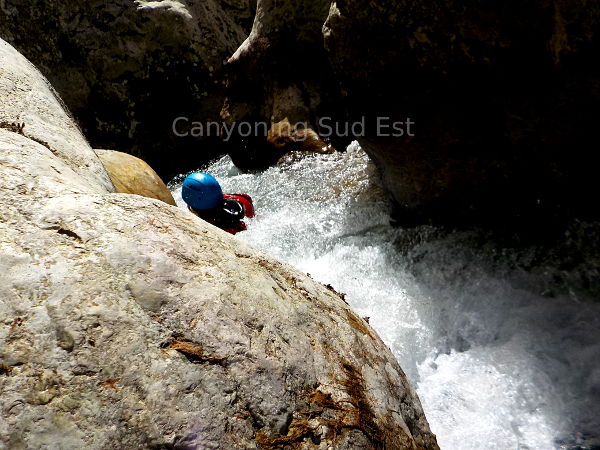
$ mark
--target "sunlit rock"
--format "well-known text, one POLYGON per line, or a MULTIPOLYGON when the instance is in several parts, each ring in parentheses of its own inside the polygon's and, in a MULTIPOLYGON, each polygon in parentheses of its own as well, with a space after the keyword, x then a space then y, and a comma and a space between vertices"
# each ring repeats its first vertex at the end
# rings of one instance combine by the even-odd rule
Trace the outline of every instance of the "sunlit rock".
POLYGON ((10 46, 0 41, 0 119, 10 124, 0 128, 0 393, 0 445, 10 448, 49 448, 268 448, 290 446, 297 448, 438 448, 417 397, 392 354, 368 324, 357 316, 338 294, 266 254, 257 251, 184 210, 137 195, 116 194, 99 159, 81 136, 40 74, 10 46), (24 119, 26 128, 14 124, 24 119))
POLYGON ((160 200, 171 205, 175 205, 175 200, 165 184, 152 168, 148 164, 142 160, 126 153, 109 150, 94 149, 95 152, 101 160, 118 192, 123 193, 135 194, 160 200))

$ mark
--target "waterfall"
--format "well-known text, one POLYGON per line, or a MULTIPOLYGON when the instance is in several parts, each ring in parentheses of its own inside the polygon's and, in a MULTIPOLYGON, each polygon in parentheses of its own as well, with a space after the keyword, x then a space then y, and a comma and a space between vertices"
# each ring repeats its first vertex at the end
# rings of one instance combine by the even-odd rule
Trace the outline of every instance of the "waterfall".
MULTIPOLYGON (((360 315, 366 317, 391 349, 418 393, 430 424, 442 449, 517 449, 584 448, 600 445, 600 415, 595 413, 600 402, 600 303, 598 299, 598 254, 587 252, 581 224, 567 233, 563 242, 552 249, 512 247, 495 242, 485 230, 451 231, 425 226, 408 229, 390 227, 390 205, 373 165, 355 142, 343 153, 310 157, 294 164, 274 167, 260 174, 242 174, 227 156, 201 170, 211 173, 221 182, 224 192, 246 192, 254 198, 257 215, 237 237, 289 263, 323 283, 333 285, 360 315), (578 253, 565 266, 564 252, 578 253)), ((181 207, 181 176, 169 184, 181 207)))

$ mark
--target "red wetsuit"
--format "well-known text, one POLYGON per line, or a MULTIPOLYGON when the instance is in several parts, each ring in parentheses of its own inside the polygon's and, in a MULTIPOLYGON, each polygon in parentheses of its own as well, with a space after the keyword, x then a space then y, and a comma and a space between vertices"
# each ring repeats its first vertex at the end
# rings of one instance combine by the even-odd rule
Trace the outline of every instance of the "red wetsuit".
POLYGON ((252 199, 248 194, 238 193, 225 193, 223 196, 223 202, 222 206, 209 210, 197 210, 190 207, 190 210, 204 220, 234 235, 239 232, 247 229, 246 225, 241 219, 245 217, 250 218, 254 218, 254 209, 252 199))

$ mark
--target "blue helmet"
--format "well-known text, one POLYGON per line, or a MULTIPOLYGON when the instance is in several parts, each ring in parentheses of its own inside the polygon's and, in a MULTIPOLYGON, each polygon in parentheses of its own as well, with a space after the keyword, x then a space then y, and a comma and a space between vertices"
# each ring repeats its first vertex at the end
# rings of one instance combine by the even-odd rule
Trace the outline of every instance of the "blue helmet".
POLYGON ((217 180, 211 175, 204 173, 194 173, 187 176, 183 182, 182 187, 182 199, 191 207, 200 210, 212 209, 220 205, 223 199, 223 192, 217 180))

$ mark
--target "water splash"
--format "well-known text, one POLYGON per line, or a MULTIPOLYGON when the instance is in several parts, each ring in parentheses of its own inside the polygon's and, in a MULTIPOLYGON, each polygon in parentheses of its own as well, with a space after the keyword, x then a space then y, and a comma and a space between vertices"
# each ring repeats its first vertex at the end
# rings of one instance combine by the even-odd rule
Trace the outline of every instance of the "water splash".
MULTIPOLYGON (((241 174, 226 157, 203 169, 219 178, 226 192, 247 192, 254 197, 258 217, 248 222, 249 229, 237 237, 288 262, 322 282, 346 293, 348 301, 361 316, 366 316, 392 350, 418 392, 433 431, 443 449, 516 449, 583 448, 600 444, 600 419, 595 412, 600 400, 600 303, 596 303, 598 291, 598 253, 587 251, 579 229, 571 230, 564 243, 553 249, 527 248, 517 249, 499 245, 483 231, 450 232, 431 227, 404 229, 390 227, 389 203, 373 167, 356 143, 346 153, 311 157, 292 165, 272 168, 260 174, 241 174), (565 268, 565 255, 575 248, 577 254, 565 268)), ((170 185, 180 206, 180 177, 170 185)))

